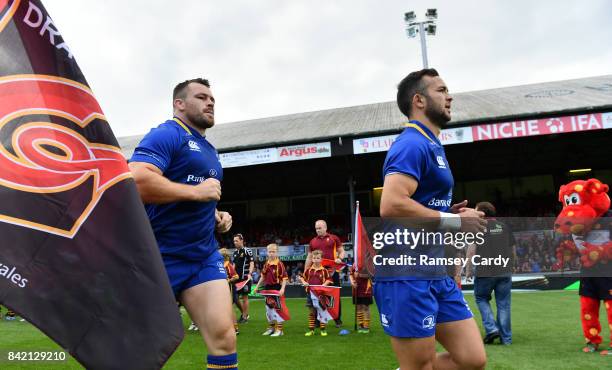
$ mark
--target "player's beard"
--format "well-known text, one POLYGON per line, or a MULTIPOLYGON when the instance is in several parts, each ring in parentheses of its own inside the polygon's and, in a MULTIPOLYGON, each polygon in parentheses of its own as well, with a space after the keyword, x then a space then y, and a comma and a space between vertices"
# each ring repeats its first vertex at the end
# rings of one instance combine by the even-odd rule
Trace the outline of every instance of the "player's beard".
POLYGON ((202 113, 201 113, 197 115, 188 114, 186 115, 190 122, 196 126, 197 127, 202 129, 206 129, 210 128, 214 126, 214 118, 210 120, 202 113))
POLYGON ((451 119, 446 113, 444 107, 437 107, 433 100, 432 100, 427 96, 425 96, 427 100, 427 107, 425 111, 426 116, 433 124, 442 129, 446 128, 448 123, 451 119))

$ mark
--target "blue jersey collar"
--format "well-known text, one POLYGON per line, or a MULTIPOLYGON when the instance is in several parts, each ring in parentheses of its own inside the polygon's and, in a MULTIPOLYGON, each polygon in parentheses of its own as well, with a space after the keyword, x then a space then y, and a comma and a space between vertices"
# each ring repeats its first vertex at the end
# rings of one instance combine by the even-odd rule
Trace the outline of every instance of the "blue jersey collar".
POLYGON ((205 136, 201 135, 198 131, 188 125, 178 117, 174 116, 173 119, 185 132, 189 135, 191 135, 197 138, 205 138, 205 136))
POLYGON ((419 121, 417 120, 411 120, 407 123, 405 123, 404 127, 407 128, 411 128, 415 129, 422 135, 432 142, 441 146, 441 142, 439 141, 438 137, 431 132, 429 128, 419 121))

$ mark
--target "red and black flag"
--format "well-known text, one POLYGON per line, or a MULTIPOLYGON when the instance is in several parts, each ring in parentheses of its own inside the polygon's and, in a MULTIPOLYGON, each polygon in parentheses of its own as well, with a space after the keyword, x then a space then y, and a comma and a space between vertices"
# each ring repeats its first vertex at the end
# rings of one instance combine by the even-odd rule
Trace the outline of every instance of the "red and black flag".
POLYGON ((333 286, 313 285, 309 285, 309 291, 314 295, 313 304, 317 309, 319 321, 327 322, 330 318, 335 320, 339 317, 340 297, 340 287, 333 286), (325 320, 321 320, 323 316, 325 320))
POLYGON ((251 277, 246 278, 248 279, 235 283, 235 290, 238 292, 242 290, 248 283, 251 279, 251 277))
POLYGON ((177 347, 183 336, 182 323, 153 234, 124 157, 105 117, 67 45, 41 3, 36 0, 0 0, 0 238, 0 302, 17 312, 49 336, 87 368, 122 369, 145 369, 160 368, 177 347))
POLYGON ((354 240, 354 266, 355 271, 364 274, 374 275, 374 270, 375 270, 373 262, 376 252, 369 238, 359 210, 359 201, 356 205, 354 240))
POLYGON ((282 322, 290 320, 290 313, 286 305, 285 296, 281 296, 279 290, 263 290, 259 292, 265 298, 266 312, 267 317, 268 321, 273 321, 282 322))

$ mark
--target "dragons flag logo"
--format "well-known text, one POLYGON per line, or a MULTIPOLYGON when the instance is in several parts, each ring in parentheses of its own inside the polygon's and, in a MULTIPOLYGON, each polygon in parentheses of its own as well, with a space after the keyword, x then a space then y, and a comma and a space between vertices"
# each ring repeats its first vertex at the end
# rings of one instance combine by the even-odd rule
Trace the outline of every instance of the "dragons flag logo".
POLYGON ((0 277, 0 304, 16 312, 62 347, 86 369, 160 369, 178 346, 183 336, 182 323, 157 244, 136 186, 110 126, 67 44, 40 0, 0 0, 0 233, 4 242, 0 249, 0 264, 12 267, 11 279, 0 277))
POLYGON ((98 124, 107 125, 101 109, 89 88, 77 82, 53 76, 35 75, 19 75, 0 78, 0 136, 2 140, 0 147, 0 190, 13 193, 12 199, 21 205, 17 207, 12 201, 0 203, 0 221, 34 229, 70 238, 74 236, 96 205, 104 191, 119 181, 131 176, 124 157, 118 147, 105 144, 91 143, 84 135, 90 125, 98 124), (54 201, 49 202, 49 196, 54 197, 54 201))

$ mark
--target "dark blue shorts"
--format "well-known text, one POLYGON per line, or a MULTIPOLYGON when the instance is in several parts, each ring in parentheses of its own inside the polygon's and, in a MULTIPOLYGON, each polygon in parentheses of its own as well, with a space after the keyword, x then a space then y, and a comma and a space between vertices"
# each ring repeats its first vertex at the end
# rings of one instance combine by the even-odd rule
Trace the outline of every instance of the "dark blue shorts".
POLYGON ((181 292, 189 288, 209 281, 222 279, 226 281, 227 275, 224 266, 224 259, 218 251, 214 251, 209 257, 202 261, 192 261, 163 256, 163 260, 174 294, 178 297, 181 292))
POLYGON ((407 338, 423 338, 435 335, 436 323, 441 323, 464 320, 473 317, 472 313, 461 291, 450 277, 438 280, 415 280, 381 281, 374 283, 373 290, 376 302, 380 315, 380 320, 386 334, 396 337, 407 338))

